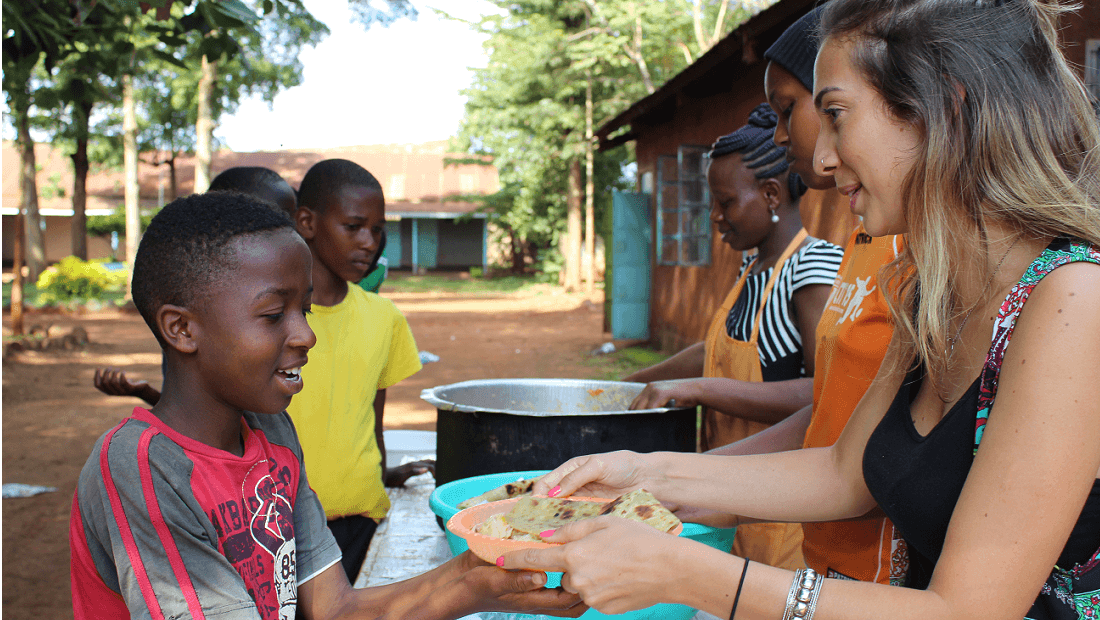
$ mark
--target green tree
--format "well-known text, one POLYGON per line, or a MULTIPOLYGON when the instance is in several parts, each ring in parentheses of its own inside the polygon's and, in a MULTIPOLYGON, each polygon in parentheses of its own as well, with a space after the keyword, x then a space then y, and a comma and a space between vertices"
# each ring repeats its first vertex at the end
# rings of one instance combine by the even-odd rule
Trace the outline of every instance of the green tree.
POLYGON ((34 144, 30 132, 32 108, 35 102, 31 79, 40 62, 48 71, 56 64, 67 41, 87 6, 80 1, 44 0, 40 2, 7 2, 2 5, 3 22, 5 26, 2 47, 3 85, 6 98, 17 133, 17 144, 20 155, 20 177, 21 199, 15 226, 14 271, 12 302, 12 329, 15 334, 23 334, 23 266, 25 256, 30 278, 35 282, 45 263, 45 256, 38 209, 34 144))
POLYGON ((627 148, 595 153, 591 127, 600 125, 661 86, 751 14, 753 7, 716 0, 668 0, 660 3, 637 0, 495 0, 503 14, 488 15, 473 27, 488 36, 489 66, 475 71, 474 83, 465 93, 468 107, 459 134, 460 146, 470 153, 488 157, 499 171, 502 190, 485 204, 502 231, 513 238, 513 259, 518 248, 532 244, 545 254, 555 254, 565 245, 566 283, 572 287, 579 285, 581 194, 585 194, 588 247, 592 249, 598 212, 610 203, 610 190, 620 182, 621 166, 632 157, 627 148))

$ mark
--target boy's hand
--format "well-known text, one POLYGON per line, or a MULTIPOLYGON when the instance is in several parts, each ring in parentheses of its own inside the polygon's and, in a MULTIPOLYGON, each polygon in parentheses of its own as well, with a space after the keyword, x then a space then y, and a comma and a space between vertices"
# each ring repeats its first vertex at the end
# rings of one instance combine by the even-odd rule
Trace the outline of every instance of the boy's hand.
POLYGON ((414 476, 430 472, 434 478, 435 472, 435 460, 420 460, 401 465, 396 467, 386 468, 384 475, 384 484, 388 487, 402 487, 408 479, 414 476))
POLYGON ((463 559, 465 565, 470 567, 460 578, 471 594, 478 610, 485 611, 518 612, 577 618, 588 609, 577 594, 569 593, 561 588, 545 589, 547 578, 545 573, 530 571, 506 571, 483 562, 468 551, 463 559))
POLYGON ((107 367, 100 369, 96 369, 93 380, 93 385, 102 392, 109 395, 122 396, 133 396, 141 398, 151 405, 155 405, 159 399, 160 393, 147 382, 142 380, 132 381, 127 378, 123 370, 113 367, 107 367))

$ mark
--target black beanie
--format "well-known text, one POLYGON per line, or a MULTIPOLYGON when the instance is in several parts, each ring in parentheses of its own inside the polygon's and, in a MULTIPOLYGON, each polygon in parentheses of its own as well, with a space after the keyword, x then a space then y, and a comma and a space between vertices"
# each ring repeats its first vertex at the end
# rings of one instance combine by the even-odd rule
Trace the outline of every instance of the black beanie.
POLYGON ((793 23, 765 52, 764 58, 781 66, 799 80, 809 91, 813 92, 813 71, 817 50, 817 35, 823 3, 793 23))

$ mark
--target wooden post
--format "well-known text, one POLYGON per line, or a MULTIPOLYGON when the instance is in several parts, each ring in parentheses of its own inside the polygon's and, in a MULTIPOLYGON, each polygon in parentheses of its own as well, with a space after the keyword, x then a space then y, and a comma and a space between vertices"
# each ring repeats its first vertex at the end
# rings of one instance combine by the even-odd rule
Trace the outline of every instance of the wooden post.
POLYGON ((24 297, 23 293, 24 281, 23 273, 24 257, 24 231, 23 210, 20 206, 15 219, 14 242, 13 278, 11 293, 11 326, 13 335, 21 335, 25 333, 24 324, 24 297))

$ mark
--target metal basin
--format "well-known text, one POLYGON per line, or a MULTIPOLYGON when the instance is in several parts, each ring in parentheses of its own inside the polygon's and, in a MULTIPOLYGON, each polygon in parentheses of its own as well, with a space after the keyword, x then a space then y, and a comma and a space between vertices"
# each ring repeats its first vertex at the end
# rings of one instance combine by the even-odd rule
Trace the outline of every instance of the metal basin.
POLYGON ((664 408, 628 411, 629 404, 645 386, 641 383, 564 379, 496 379, 464 382, 423 390, 421 398, 437 407, 437 485, 471 476, 536 469, 551 469, 574 456, 625 449, 641 452, 664 451, 695 451, 696 408, 664 408))

